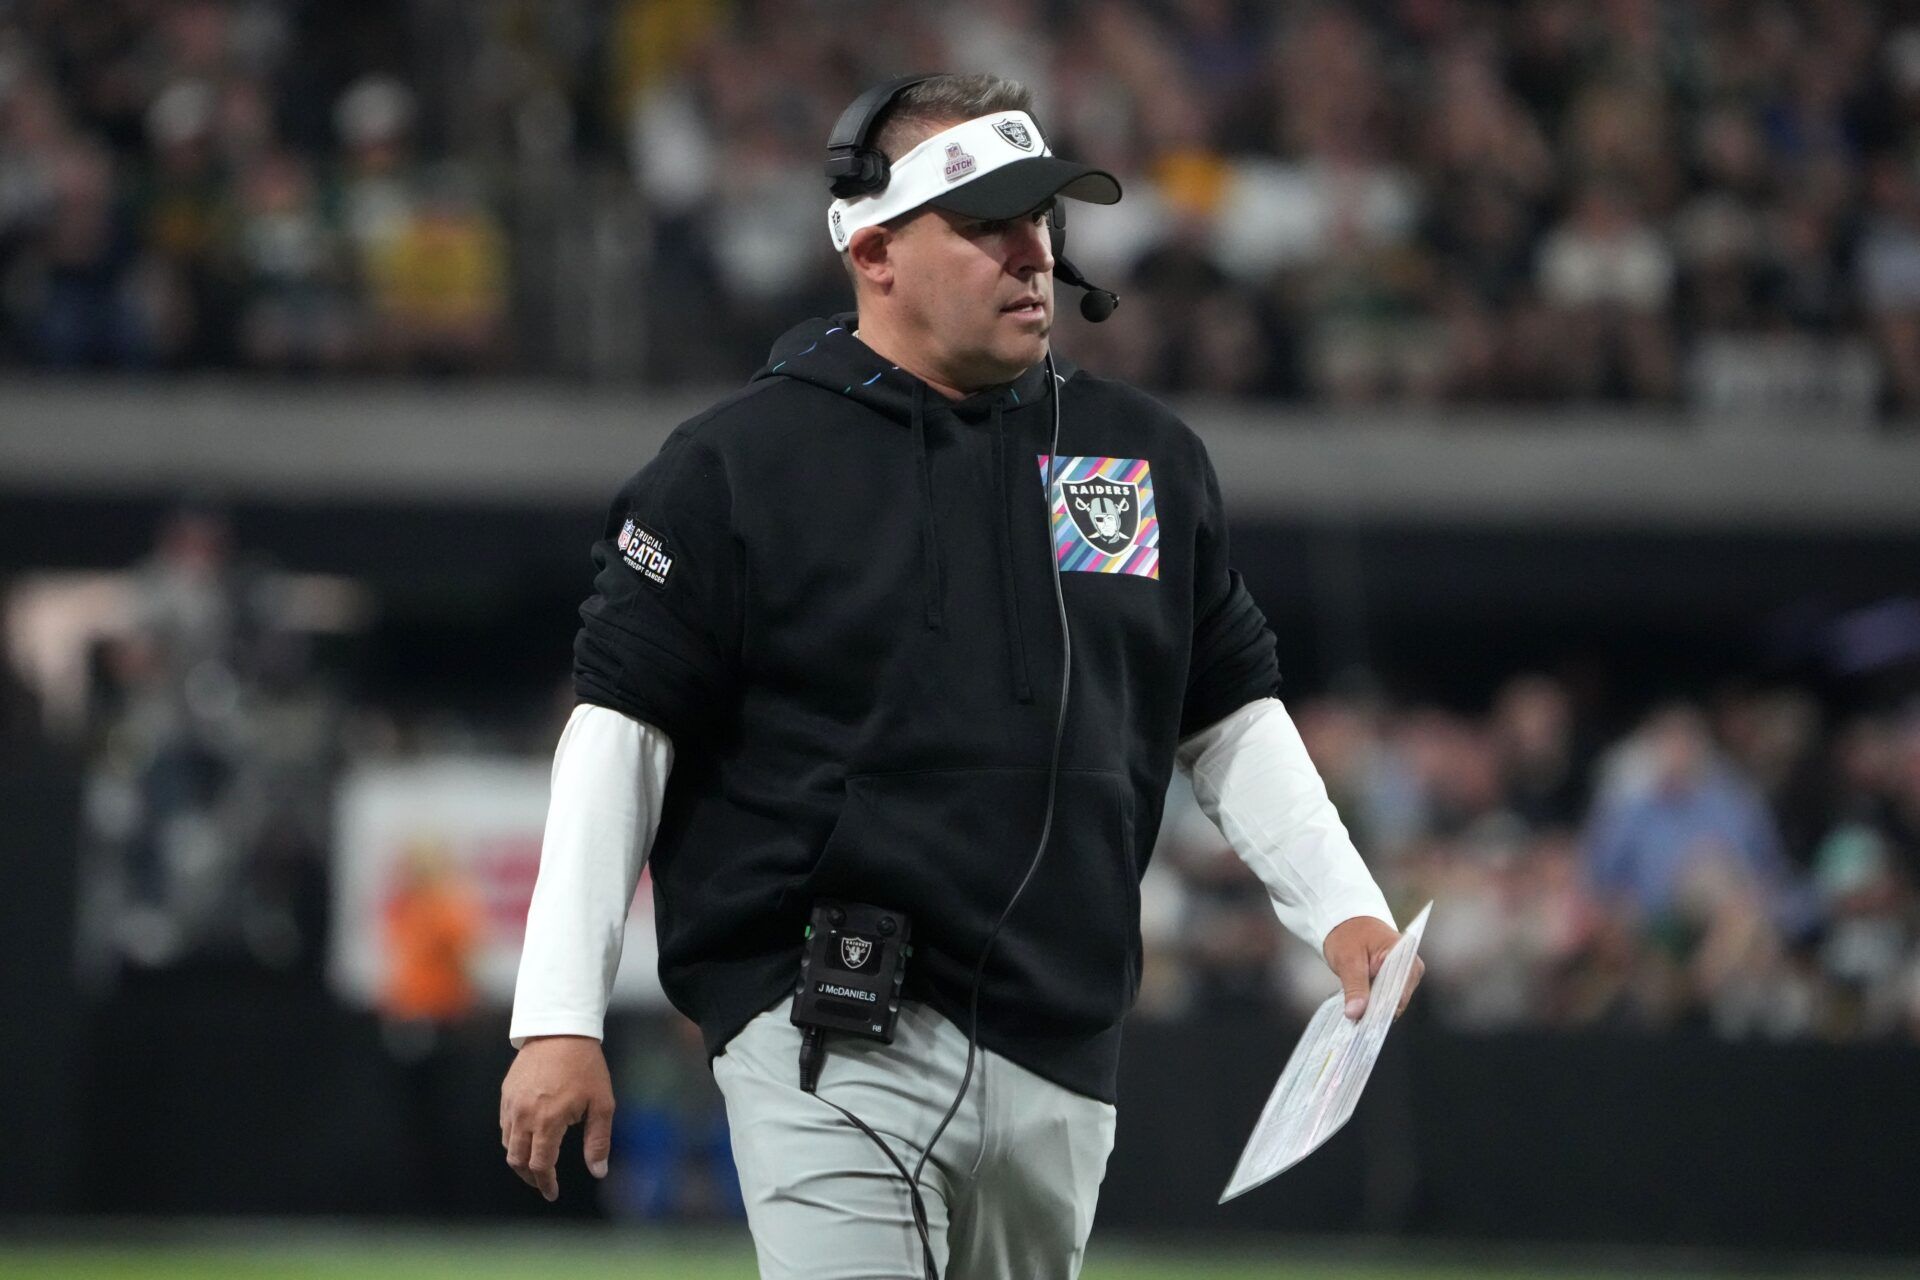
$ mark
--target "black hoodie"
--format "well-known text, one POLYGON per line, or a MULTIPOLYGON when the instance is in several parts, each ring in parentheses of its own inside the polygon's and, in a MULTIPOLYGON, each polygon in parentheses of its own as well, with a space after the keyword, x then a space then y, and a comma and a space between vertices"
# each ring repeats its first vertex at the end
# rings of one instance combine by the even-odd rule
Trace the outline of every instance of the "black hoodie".
POLYGON ((1039 364, 1012 383, 952 402, 863 345, 850 314, 802 324, 781 338, 747 387, 679 428, 613 501, 574 653, 577 695, 652 724, 671 736, 677 751, 651 859, 663 988, 718 1053, 743 1023, 793 989, 809 905, 818 895, 876 903, 911 915, 915 945, 906 988, 964 1027, 970 976, 987 933, 1027 869, 1040 834, 1063 656, 1048 549, 1058 554, 1072 638, 1072 678, 1052 833, 1043 863, 997 941, 980 992, 980 1043, 1073 1090, 1112 1102, 1121 1025, 1140 975, 1139 879, 1154 843, 1177 741, 1277 688, 1273 634, 1229 563, 1219 484, 1200 440, 1164 406, 1131 387, 1056 364, 1057 386, 1039 364), (1052 530, 1042 496, 1054 394, 1063 414, 1052 530))

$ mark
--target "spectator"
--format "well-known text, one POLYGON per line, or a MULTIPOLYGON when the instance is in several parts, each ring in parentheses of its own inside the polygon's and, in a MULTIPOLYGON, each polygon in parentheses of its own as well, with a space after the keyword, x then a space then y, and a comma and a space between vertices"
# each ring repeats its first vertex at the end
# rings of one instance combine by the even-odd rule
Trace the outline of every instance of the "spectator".
POLYGON ((1672 295, 1674 265, 1666 246, 1636 211, 1621 188, 1594 184, 1580 194, 1569 217, 1545 237, 1536 266, 1540 296, 1555 313, 1566 371, 1565 391, 1583 399, 1609 394, 1662 400, 1673 391, 1675 370, 1670 337, 1662 313, 1672 295))
POLYGON ((1901 162, 1888 157, 1875 165, 1871 174, 1869 217, 1857 252, 1856 282, 1871 330, 1889 374, 1890 390, 1898 407, 1908 410, 1920 405, 1920 188, 1901 162))
POLYGON ((60 145, 51 162, 51 199, 36 241, 17 265, 12 278, 22 300, 22 323, 32 351, 51 367, 96 366, 142 367, 160 355, 159 317, 141 290, 137 241, 124 215, 110 158, 100 147, 75 138, 60 145))
POLYGON ((228 233, 225 202, 227 177, 214 134, 218 96, 214 85, 202 80, 180 80, 168 86, 154 101, 146 120, 153 158, 142 202, 142 240, 148 251, 155 284, 164 299, 164 319, 159 334, 165 359, 188 366, 230 363, 232 348, 229 326, 233 313, 222 260, 228 233))
POLYGON ((239 341, 248 364, 278 370, 343 368, 355 354, 355 324, 346 290, 347 272, 339 231, 322 208, 311 168, 301 157, 278 151, 261 154, 250 163, 243 179, 237 248, 243 297, 239 341))
POLYGON ((1576 757, 1572 703, 1565 689, 1556 682, 1541 676, 1519 676, 1508 682, 1498 694, 1493 710, 1491 731, 1499 763, 1501 782, 1511 812, 1533 831, 1562 832, 1575 828, 1586 804, 1580 761, 1576 757))
POLYGON ((476 999, 470 970, 482 923, 479 906, 443 850, 422 844, 410 850, 384 906, 385 953, 391 961, 380 995, 380 1013, 393 1023, 450 1024, 472 1013, 476 999))
POLYGON ((1750 888, 1784 912, 1791 878, 1772 819, 1756 791, 1717 757, 1700 714, 1690 707, 1676 705, 1651 718, 1620 761, 1612 789, 1602 796, 1587 841, 1590 874, 1597 889, 1639 920, 1651 920, 1687 908, 1694 893, 1750 888))
POLYGON ((383 357, 401 367, 435 372, 497 368, 505 355, 507 253, 503 233, 480 201, 470 192, 465 175, 448 169, 427 186, 423 197, 366 242, 364 264, 383 357))

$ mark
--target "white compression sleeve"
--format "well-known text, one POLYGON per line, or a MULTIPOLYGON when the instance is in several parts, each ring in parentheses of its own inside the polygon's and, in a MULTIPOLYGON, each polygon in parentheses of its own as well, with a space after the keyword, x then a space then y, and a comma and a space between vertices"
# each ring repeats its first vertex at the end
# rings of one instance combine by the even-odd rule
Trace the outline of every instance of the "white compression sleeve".
POLYGON ((664 732, 610 708, 583 703, 575 708, 563 732, 553 761, 551 794, 537 879, 529 910, 510 1027, 511 1044, 518 1049, 527 1037, 549 1035, 602 1036, 606 1011, 621 954, 628 911, 657 828, 674 747, 664 732))
POLYGON ((1265 697, 1249 703, 1209 727, 1189 735, 1178 744, 1176 762, 1191 777, 1199 806, 1220 828, 1236 852, 1266 885, 1280 921, 1290 931, 1321 951, 1328 932, 1346 919, 1366 915, 1394 925, 1384 896, 1356 850, 1289 715, 1279 700, 1265 697))

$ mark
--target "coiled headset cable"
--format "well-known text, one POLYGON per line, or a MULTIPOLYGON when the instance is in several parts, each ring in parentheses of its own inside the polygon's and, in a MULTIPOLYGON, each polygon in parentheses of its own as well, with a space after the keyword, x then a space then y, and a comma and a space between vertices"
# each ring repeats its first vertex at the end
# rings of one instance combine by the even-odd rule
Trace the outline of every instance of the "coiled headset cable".
POLYGON ((907 1184, 924 1248, 928 1280, 940 1280, 931 1250, 920 1183, 925 1164, 964 1100, 974 1069, 978 1046, 979 993, 984 971, 998 936, 1037 872, 1047 850, 1053 819, 1072 667, 1072 645, 1058 558, 1052 547, 1052 517, 1061 421, 1061 386, 1049 348, 1044 360, 1053 410, 1046 484, 1043 491, 1044 524, 1055 600, 1063 647, 1061 684, 1049 766, 1043 822, 1038 843, 1024 875, 989 932, 974 969, 969 991, 967 1055, 962 1080, 949 1107, 922 1151, 907 1184))

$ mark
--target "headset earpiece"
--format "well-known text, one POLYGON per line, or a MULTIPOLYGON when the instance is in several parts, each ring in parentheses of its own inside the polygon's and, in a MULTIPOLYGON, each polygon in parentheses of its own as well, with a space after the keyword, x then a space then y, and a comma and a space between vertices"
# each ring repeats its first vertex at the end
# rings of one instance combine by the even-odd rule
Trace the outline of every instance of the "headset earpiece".
POLYGON ((835 198, 849 199, 883 190, 889 181, 890 165, 884 153, 872 145, 876 123, 899 92, 935 77, 926 74, 896 78, 871 88, 849 105, 836 122, 830 134, 824 170, 835 198))

